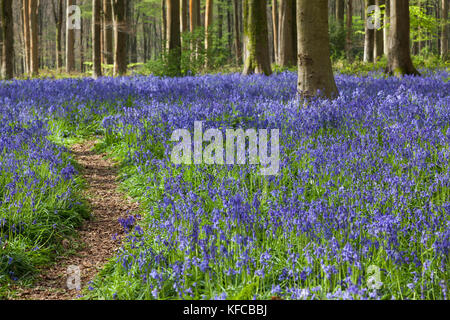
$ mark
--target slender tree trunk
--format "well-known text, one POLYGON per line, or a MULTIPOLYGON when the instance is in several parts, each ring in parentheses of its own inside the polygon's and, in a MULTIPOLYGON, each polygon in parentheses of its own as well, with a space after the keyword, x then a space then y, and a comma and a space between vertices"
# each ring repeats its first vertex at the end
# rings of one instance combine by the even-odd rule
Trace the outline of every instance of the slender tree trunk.
POLYGON ((30 0, 29 5, 30 30, 30 53, 31 71, 32 75, 37 75, 39 72, 39 56, 38 33, 38 0, 30 0))
POLYGON ((104 32, 103 36, 104 44, 103 48, 104 58, 104 63, 111 65, 114 63, 113 48, 113 32, 114 26, 113 28, 112 9, 112 4, 111 0, 103 0, 103 5, 104 23, 103 32, 104 32))
MULTIPOLYGON (((383 43, 384 31, 384 24, 383 26, 384 18, 382 14, 379 18, 381 23, 380 29, 374 29, 374 47, 373 58, 373 62, 376 62, 383 55, 384 51, 383 43)), ((383 0, 376 0, 376 5, 381 8, 381 6, 385 5, 385 1, 383 0)))
POLYGON ((375 4, 374 0, 365 0, 365 28, 364 49, 364 62, 369 62, 373 61, 374 43, 374 36, 375 34, 374 29, 371 28, 369 22, 370 17, 368 13, 368 7, 375 4))
POLYGON ((384 54, 387 58, 389 51, 389 36, 390 12, 390 4, 391 0, 386 0, 385 3, 384 27, 384 42, 383 46, 384 50, 384 54))
POLYGON ((83 37, 84 33, 84 29, 83 24, 84 23, 80 22, 80 32, 79 36, 80 48, 80 72, 83 73, 85 69, 84 66, 85 51, 83 37))
POLYGON ((347 0, 347 7, 346 36, 346 56, 349 61, 352 59, 351 53, 352 49, 352 18, 353 20, 352 12, 353 8, 352 1, 354 0, 347 0))
POLYGON ((180 27, 180 7, 179 0, 167 0, 167 42, 168 62, 168 66, 170 69, 169 73, 173 75, 179 75, 181 72, 181 50, 180 27))
POLYGON ((94 0, 92 5, 93 9, 92 31, 93 53, 93 78, 97 78, 102 76, 101 53, 101 20, 102 0, 94 0))
POLYGON ((344 24, 345 10, 344 11, 345 5, 345 0, 336 0, 336 20, 341 28, 344 28, 344 24))
POLYGON ((448 0, 440 0, 442 1, 442 5, 441 10, 442 8, 442 14, 441 16, 442 20, 441 41, 441 56, 444 61, 445 61, 449 58, 448 51, 448 35, 449 31, 448 22, 448 0))
POLYGON ((183 33, 189 31, 189 19, 188 14, 189 10, 188 5, 188 0, 181 0, 181 32, 183 33))
POLYGON ((279 61, 280 66, 284 67, 288 67, 296 65, 297 61, 297 47, 296 12, 296 5, 294 1, 290 0, 281 0, 280 5, 280 18, 279 61))
POLYGON ((223 14, 222 1, 220 0, 217 1, 218 19, 217 25, 218 29, 218 38, 220 43, 221 43, 223 35, 223 22, 224 18, 223 14))
POLYGON ((167 12, 166 1, 168 0, 161 0, 162 12, 162 28, 161 32, 162 38, 162 49, 164 54, 167 46, 167 12))
MULTIPOLYGON (((200 2, 200 1, 201 0, 190 0, 190 31, 193 35, 197 28, 201 26, 200 2)), ((194 39, 193 43, 191 43, 191 51, 195 51, 195 57, 197 57, 199 48, 200 45, 198 40, 194 39)))
POLYGON ((3 41, 2 52, 2 78, 7 79, 12 79, 14 75, 14 32, 13 17, 12 0, 2 0, 0 10, 1 10, 2 34, 3 41))
POLYGON ((213 24, 213 11, 214 1, 212 0, 206 0, 205 24, 205 41, 206 63, 206 68, 210 68, 210 54, 211 54, 210 50, 212 47, 212 38, 211 36, 213 24))
POLYGON ((272 73, 270 61, 267 17, 266 4, 266 0, 244 0, 244 41, 245 47, 244 67, 243 74, 247 75, 255 73, 270 75, 272 73))
POLYGON ((391 13, 390 20, 391 24, 390 33, 388 64, 386 71, 389 74, 399 76, 407 74, 412 75, 420 75, 419 73, 413 65, 410 52, 410 25, 409 4, 409 0, 396 0, 391 2, 391 13))
POLYGON ((30 0, 23 0, 22 4, 23 16, 23 31, 24 35, 25 53, 25 69, 27 74, 29 75, 31 71, 30 50, 30 43, 31 45, 30 36, 30 25, 29 8, 30 4, 29 3, 30 0))
POLYGON ((273 43, 274 49, 275 63, 279 65, 279 49, 278 45, 279 41, 278 39, 279 29, 278 8, 278 0, 272 0, 272 11, 273 31, 273 43))
POLYGON ((74 72, 75 65, 74 44, 75 40, 73 27, 72 27, 69 15, 72 12, 69 12, 69 7, 73 5, 73 0, 67 0, 67 6, 66 11, 67 9, 66 18, 66 72, 70 74, 73 70, 74 72))
POLYGON ((297 20, 298 42, 298 92, 302 98, 307 98, 318 95, 318 91, 325 96, 331 98, 337 96, 338 91, 333 74, 330 56, 330 48, 328 28, 328 0, 297 0, 297 20))
POLYGON ((240 30, 239 17, 239 0, 233 0, 233 6, 234 24, 235 38, 234 36, 235 46, 235 51, 237 64, 240 65, 242 62, 241 38, 240 30))
POLYGON ((125 75, 127 71, 127 34, 126 7, 126 0, 113 0, 113 6, 112 6, 114 21, 115 46, 114 55, 115 53, 114 62, 114 75, 119 76, 125 75))

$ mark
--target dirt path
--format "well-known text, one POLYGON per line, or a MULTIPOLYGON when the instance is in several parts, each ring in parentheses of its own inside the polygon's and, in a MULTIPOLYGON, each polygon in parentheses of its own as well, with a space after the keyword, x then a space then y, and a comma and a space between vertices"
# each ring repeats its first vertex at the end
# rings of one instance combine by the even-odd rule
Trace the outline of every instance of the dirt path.
POLYGON ((77 266, 81 272, 81 287, 85 288, 111 256, 113 256, 120 244, 120 240, 123 234, 122 228, 118 222, 118 218, 127 216, 137 211, 138 205, 118 191, 117 170, 113 161, 92 151, 96 141, 88 141, 81 144, 74 145, 71 150, 75 159, 83 168, 81 173, 88 185, 84 195, 91 207, 93 219, 86 221, 79 231, 79 237, 76 241, 83 244, 82 248, 73 255, 60 259, 49 269, 43 271, 35 287, 30 289, 19 289, 17 293, 19 299, 57 300, 68 299, 76 299, 80 292, 76 290, 68 290, 67 285, 68 276, 67 271, 68 266, 77 266), (117 234, 117 239, 113 241, 113 236, 117 234))

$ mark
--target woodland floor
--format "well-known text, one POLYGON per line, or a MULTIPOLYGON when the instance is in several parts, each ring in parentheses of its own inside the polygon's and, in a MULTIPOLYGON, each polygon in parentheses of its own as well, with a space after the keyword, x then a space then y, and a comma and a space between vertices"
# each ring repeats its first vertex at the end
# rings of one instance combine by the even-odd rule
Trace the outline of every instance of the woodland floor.
MULTIPOLYGON (((127 216, 138 210, 138 205, 118 190, 118 170, 113 160, 106 158, 106 154, 99 154, 93 151, 96 141, 87 141, 80 144, 72 145, 71 150, 74 158, 82 168, 81 174, 87 184, 84 196, 90 204, 92 218, 86 221, 78 231, 79 238, 75 240, 82 247, 73 254, 60 258, 50 267, 41 271, 40 275, 34 286, 30 288, 17 288, 16 298, 20 299, 43 300, 53 300, 76 299, 81 292, 76 290, 69 290, 67 286, 68 275, 67 270, 68 266, 79 266, 81 273, 81 288, 89 287, 89 283, 119 247, 123 236, 123 229, 117 220, 127 216)), ((69 249, 73 245, 67 241, 62 244, 69 249)))

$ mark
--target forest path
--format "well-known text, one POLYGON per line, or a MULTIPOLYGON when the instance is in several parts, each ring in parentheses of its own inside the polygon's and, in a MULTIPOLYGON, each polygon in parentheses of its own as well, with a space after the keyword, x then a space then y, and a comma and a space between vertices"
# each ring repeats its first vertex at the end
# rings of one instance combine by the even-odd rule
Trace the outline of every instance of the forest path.
MULTIPOLYGON (((72 154, 77 163, 82 167, 81 174, 88 186, 84 191, 84 196, 90 204, 92 218, 84 222, 78 231, 78 237, 75 241, 82 247, 74 254, 60 258, 50 267, 42 271, 36 284, 33 288, 22 288, 17 290, 17 297, 21 299, 44 300, 55 300, 76 299, 82 292, 75 289, 69 290, 67 283, 69 278, 70 283, 74 284, 73 278, 68 270, 69 265, 79 268, 81 277, 81 288, 85 288, 98 272, 114 254, 120 245, 123 234, 123 229, 117 220, 127 216, 138 210, 138 205, 118 190, 118 184, 117 180, 118 174, 116 165, 113 160, 107 159, 105 154, 99 154, 93 151, 96 141, 86 141, 80 144, 76 144, 71 147, 72 154), (116 240, 112 239, 117 234, 116 240)), ((62 241, 64 246, 71 246, 67 242, 62 241)))

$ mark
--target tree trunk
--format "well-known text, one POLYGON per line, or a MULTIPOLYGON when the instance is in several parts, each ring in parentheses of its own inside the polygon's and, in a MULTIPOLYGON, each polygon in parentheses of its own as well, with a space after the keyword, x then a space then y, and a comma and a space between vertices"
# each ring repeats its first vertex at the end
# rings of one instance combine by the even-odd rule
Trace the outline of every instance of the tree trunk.
POLYGON ((319 93, 329 98, 334 97, 338 95, 338 91, 333 74, 330 56, 330 48, 328 28, 328 0, 297 0, 297 20, 298 42, 298 91, 301 97, 306 99, 315 96, 319 93))
POLYGON ((111 65, 114 63, 113 48, 113 30, 112 9, 112 5, 111 0, 103 0, 103 5, 104 23, 103 32, 104 32, 103 36, 104 44, 103 49, 104 59, 104 63, 111 65))
POLYGON ((30 50, 31 74, 36 76, 39 72, 39 57, 38 34, 38 0, 29 0, 29 7, 30 29, 30 50))
POLYGON ((12 79, 14 71, 14 30, 13 19, 12 0, 2 0, 0 10, 1 10, 2 32, 3 43, 2 50, 2 78, 7 79, 12 79))
MULTIPOLYGON (((373 58, 373 62, 376 62, 383 55, 384 51, 383 43, 384 33, 384 27, 383 23, 385 18, 381 15, 379 18, 381 23, 380 29, 374 29, 374 47, 373 58)), ((383 0, 376 0, 376 5, 381 8, 385 3, 385 1, 383 0)))
POLYGON ((278 45, 279 41, 278 39, 279 29, 278 8, 278 0, 272 0, 272 12, 273 32, 273 43, 274 49, 275 63, 279 65, 279 50, 278 45))
POLYGON ((93 78, 97 78, 102 76, 101 55, 101 20, 102 0, 94 0, 92 5, 93 9, 92 32, 93 54, 93 78))
POLYGON ((387 58, 389 51, 389 34, 390 14, 390 0, 386 0, 385 3, 386 7, 385 5, 384 25, 384 42, 383 46, 384 50, 384 54, 387 58))
POLYGON ((212 47, 212 38, 211 36, 213 24, 213 13, 214 1, 212 0, 206 0, 205 21, 205 42, 206 64, 206 68, 210 68, 210 56, 211 52, 210 51, 212 47))
POLYGON ((27 74, 29 75, 31 71, 30 50, 30 28, 29 7, 29 1, 31 0, 23 0, 22 4, 23 16, 23 32, 24 36, 25 52, 25 69, 27 74))
POLYGON ((67 9, 66 18, 66 73, 70 73, 75 70, 74 69, 75 65, 74 44, 75 40, 74 35, 74 31, 72 27, 71 22, 69 18, 69 7, 73 5, 73 0, 67 0, 67 6, 66 11, 67 9))
POLYGON ((189 25, 188 27, 189 22, 188 15, 188 0, 181 0, 181 32, 184 32, 182 33, 189 31, 189 25))
POLYGON ((112 0, 113 2, 112 11, 113 9, 114 25, 115 42, 114 59, 114 75, 117 76, 117 75, 121 76, 126 74, 127 70, 127 32, 126 9, 126 0, 112 0))
POLYGON ((407 74, 412 75, 420 75, 419 73, 413 65, 410 53, 410 25, 409 4, 409 0, 396 0, 391 2, 391 12, 390 21, 391 25, 390 30, 390 34, 388 64, 386 71, 389 74, 399 76, 407 74))
POLYGON ((442 14, 441 16, 442 20, 441 41, 441 57, 445 62, 448 58, 448 31, 448 20, 447 22, 448 16, 448 0, 442 0, 442 14))
POLYGON ((364 62, 369 62, 373 61, 374 43, 374 37, 375 33, 373 28, 370 27, 369 21, 371 18, 368 13, 368 7, 375 4, 374 0, 365 0, 365 28, 364 49, 364 62))
POLYGON ((279 65, 283 67, 288 67, 296 65, 297 61, 297 47, 296 12, 296 5, 294 1, 290 0, 281 0, 280 5, 280 25, 279 54, 279 65))
POLYGON ((336 0, 336 20, 340 27, 342 28, 344 27, 344 23, 345 9, 344 11, 345 5, 345 0, 336 0))
POLYGON ((162 28, 161 32, 162 38, 162 49, 164 53, 167 46, 167 14, 166 1, 168 0, 161 0, 162 14, 162 28))
POLYGON ((218 31, 218 37, 219 43, 220 45, 222 40, 223 34, 223 22, 224 20, 222 2, 223 1, 219 0, 217 1, 218 19, 217 25, 218 31))
POLYGON ((180 13, 179 0, 167 0, 167 42, 168 62, 169 74, 174 75, 179 75, 181 72, 181 50, 180 27, 180 13))
POLYGON ((234 36, 235 44, 235 51, 237 64, 240 65, 242 61, 241 39, 239 20, 239 0, 233 0, 233 6, 234 24, 235 38, 234 36))
POLYGON ((266 0, 244 0, 244 6, 243 11, 244 15, 244 49, 245 47, 244 67, 243 74, 248 75, 254 73, 270 75, 272 72, 270 62, 268 31, 266 4, 266 0))
POLYGON ((349 61, 353 58, 351 56, 352 46, 352 12, 353 8, 352 4, 352 0, 347 0, 347 11, 346 32, 346 56, 349 61))

